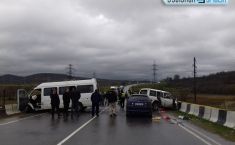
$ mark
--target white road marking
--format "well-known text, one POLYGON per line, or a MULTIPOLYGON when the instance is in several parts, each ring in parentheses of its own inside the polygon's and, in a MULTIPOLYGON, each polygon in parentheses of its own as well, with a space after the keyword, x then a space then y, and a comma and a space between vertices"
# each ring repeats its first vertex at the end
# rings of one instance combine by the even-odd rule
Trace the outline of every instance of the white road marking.
POLYGON ((208 145, 211 145, 209 142, 205 141, 206 140, 197 135, 198 134, 205 138, 210 141, 217 145, 222 145, 208 136, 191 127, 185 124, 182 125, 177 122, 175 118, 175 120, 171 119, 172 123, 173 122, 185 130, 199 139, 208 145), (196 132, 197 134, 195 134, 196 132), (208 143, 210 144, 207 144, 208 143))
POLYGON ((6 125, 18 122, 24 120, 38 116, 45 114, 46 113, 42 113, 40 114, 35 115, 27 117, 26 117, 16 120, 10 121, 5 123, 1 123, 0 126, 6 125))
POLYGON ((222 145, 213 139, 204 134, 197 130, 189 126, 184 124, 184 126, 185 126, 190 129, 202 136, 209 140, 217 145, 222 145))
POLYGON ((212 145, 212 144, 208 142, 204 139, 198 135, 193 132, 182 125, 180 124, 177 125, 189 133, 197 138, 203 142, 208 145, 212 145))
MULTIPOLYGON (((95 116, 89 120, 77 129, 64 139, 60 142, 56 145, 61 145, 65 143, 67 141, 73 136, 85 127, 97 117, 98 116, 95 116)), ((106 108, 100 112, 100 114, 106 110, 106 108)))

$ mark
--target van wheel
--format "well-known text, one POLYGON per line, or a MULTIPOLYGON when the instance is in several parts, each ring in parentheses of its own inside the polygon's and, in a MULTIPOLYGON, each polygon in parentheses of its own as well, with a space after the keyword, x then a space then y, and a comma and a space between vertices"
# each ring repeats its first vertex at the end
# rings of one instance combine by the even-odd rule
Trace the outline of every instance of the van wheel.
POLYGON ((158 110, 158 106, 157 102, 154 102, 152 105, 152 109, 153 111, 157 111, 158 110))

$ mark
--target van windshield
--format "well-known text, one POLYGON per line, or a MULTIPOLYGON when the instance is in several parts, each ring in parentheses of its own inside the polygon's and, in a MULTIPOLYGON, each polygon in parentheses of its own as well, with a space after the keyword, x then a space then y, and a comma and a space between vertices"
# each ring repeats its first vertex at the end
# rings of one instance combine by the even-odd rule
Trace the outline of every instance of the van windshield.
POLYGON ((33 90, 30 94, 30 96, 32 96, 37 95, 35 96, 41 95, 41 89, 37 89, 33 90))
POLYGON ((80 93, 92 93, 94 91, 93 86, 94 85, 79 85, 81 86, 77 86, 78 91, 80 91, 80 93))

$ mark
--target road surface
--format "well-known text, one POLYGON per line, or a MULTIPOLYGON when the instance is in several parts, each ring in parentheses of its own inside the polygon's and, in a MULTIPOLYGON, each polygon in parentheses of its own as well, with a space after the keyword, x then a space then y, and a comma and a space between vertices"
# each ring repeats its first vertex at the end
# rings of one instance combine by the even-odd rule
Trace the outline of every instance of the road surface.
POLYGON ((153 119, 140 116, 136 117, 126 118, 125 110, 119 109, 117 117, 110 117, 108 111, 107 107, 102 107, 102 112, 99 117, 91 117, 90 111, 81 113, 79 118, 64 120, 63 117, 59 119, 51 119, 50 113, 34 114, 21 118, 15 117, 8 120, 0 120, 0 145, 73 145, 138 145, 142 144, 147 145, 233 145, 234 143, 226 141, 215 135, 206 132, 186 123, 177 123, 177 120, 165 118, 167 112, 163 113, 159 113, 155 112, 153 115, 153 119), (194 127, 196 130, 189 129, 188 127, 194 127), (200 134, 195 131, 199 130, 200 134))

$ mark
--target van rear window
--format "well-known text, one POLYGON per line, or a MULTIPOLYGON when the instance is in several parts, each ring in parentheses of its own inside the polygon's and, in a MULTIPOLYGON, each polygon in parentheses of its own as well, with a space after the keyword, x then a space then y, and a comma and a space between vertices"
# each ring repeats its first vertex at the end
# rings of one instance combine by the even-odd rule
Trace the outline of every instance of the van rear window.
POLYGON ((94 91, 93 86, 94 85, 79 85, 81 86, 77 86, 78 91, 80 91, 80 93, 92 93, 94 91))

